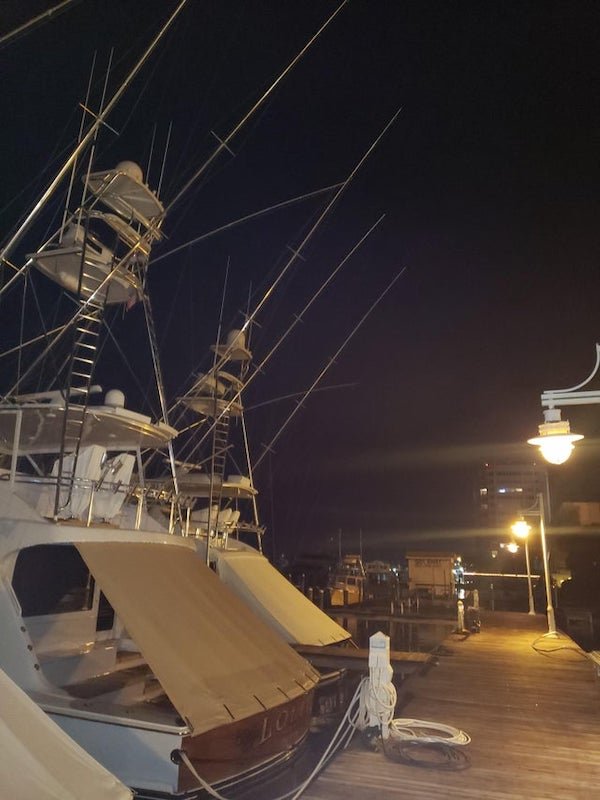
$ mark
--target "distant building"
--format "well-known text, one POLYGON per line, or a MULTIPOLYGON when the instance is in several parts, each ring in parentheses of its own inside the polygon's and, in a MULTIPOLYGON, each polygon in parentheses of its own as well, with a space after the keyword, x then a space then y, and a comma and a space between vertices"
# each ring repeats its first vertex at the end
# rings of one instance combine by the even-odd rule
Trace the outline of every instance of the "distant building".
POLYGON ((485 463, 480 471, 478 493, 478 499, 481 523, 484 527, 506 529, 518 517, 521 512, 531 507, 536 503, 538 494, 542 494, 548 504, 548 479, 546 467, 535 463, 513 463, 485 463))
POLYGON ((600 503, 596 502, 563 502, 560 507, 558 517, 559 524, 565 525, 574 524, 580 526, 600 526, 600 503))
POLYGON ((434 598, 448 598, 453 596, 455 585, 453 569, 458 557, 454 554, 446 552, 414 551, 406 553, 406 558, 408 565, 408 583, 409 591, 429 595, 434 598))

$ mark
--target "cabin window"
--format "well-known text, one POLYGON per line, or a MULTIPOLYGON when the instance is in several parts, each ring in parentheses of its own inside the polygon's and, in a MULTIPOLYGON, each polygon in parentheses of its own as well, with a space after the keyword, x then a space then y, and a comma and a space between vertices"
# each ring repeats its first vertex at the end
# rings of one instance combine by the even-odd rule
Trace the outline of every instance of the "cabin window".
POLYGON ((102 631, 111 630, 113 627, 115 614, 114 610, 106 597, 102 591, 100 591, 99 598, 98 613, 96 629, 98 631, 102 631))
POLYGON ((28 617, 88 610, 92 608, 94 588, 94 580, 81 556, 73 545, 37 545, 20 551, 15 566, 12 583, 13 589, 21 606, 23 616, 28 617))

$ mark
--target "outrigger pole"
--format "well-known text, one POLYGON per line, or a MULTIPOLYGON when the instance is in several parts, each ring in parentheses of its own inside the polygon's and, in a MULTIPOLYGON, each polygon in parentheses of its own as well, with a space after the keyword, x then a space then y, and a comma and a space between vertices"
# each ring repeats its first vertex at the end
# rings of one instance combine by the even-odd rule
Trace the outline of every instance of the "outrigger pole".
POLYGON ((340 12, 350 0, 344 0, 298 53, 270 86, 235 126, 224 139, 217 138, 219 142, 218 146, 209 157, 196 171, 165 208, 165 215, 176 204, 189 189, 204 173, 220 153, 224 150, 230 151, 229 143, 255 113, 260 108, 275 89, 304 55, 320 35, 340 12))
POLYGON ((0 37, 0 48, 4 47, 17 37, 24 34, 29 30, 33 28, 39 23, 49 20, 53 16, 57 16, 70 5, 80 0, 63 0, 61 2, 24 23, 11 31, 0 37))
MULTIPOLYGON (((98 130, 142 67, 164 35, 189 0, 181 0, 174 12, 160 30, 124 81, 103 110, 96 118, 84 136, 21 224, 0 252, 0 263, 7 258, 29 228, 69 171, 74 163, 92 140, 98 130)), ((17 278, 18 274, 12 277, 11 282, 17 278)))
MULTIPOLYGON (((287 337, 301 321, 311 306, 342 268, 362 245, 384 218, 383 214, 362 236, 347 253, 321 285, 317 291, 305 305, 299 314, 295 314, 292 322, 280 337, 271 349, 254 369, 252 373, 222 411, 221 416, 227 413, 232 405, 236 402, 258 374, 262 373, 267 363, 283 343, 287 337)), ((219 420, 219 415, 212 423, 208 429, 195 445, 185 460, 190 460, 193 455, 202 445, 206 440, 219 420)))
MULTIPOLYGON (((250 315, 246 319, 239 332, 245 333, 269 299, 277 287, 296 260, 301 257, 301 253, 334 206, 348 187, 365 162, 377 146, 388 130, 393 124, 402 110, 402 105, 393 115, 367 150, 362 156, 321 213, 302 240, 298 247, 294 249, 290 248, 292 254, 274 281, 269 287, 250 315)), ((228 360, 235 345, 234 342, 222 355, 218 368, 228 360)), ((238 393, 235 399, 239 397, 238 393)))
MULTIPOLYGON (((348 187, 358 172, 402 111, 401 105, 392 116, 340 186, 296 249, 292 250, 292 254, 277 277, 269 287, 250 315, 247 316, 245 321, 241 328, 242 333, 246 332, 262 308, 267 302, 297 258, 301 257, 301 251, 308 243, 341 196, 348 187)), ((215 419, 193 449, 192 453, 196 452, 210 434, 223 415, 229 412, 230 408, 240 397, 243 391, 249 384, 264 365, 267 359, 263 359, 260 365, 247 380, 242 387, 227 404, 219 416, 215 419)), ((226 349, 215 369, 220 369, 229 358, 233 349, 233 345, 226 349)), ((380 222, 383 216, 370 229, 344 259, 342 263, 346 262, 349 257, 380 222)), ((171 407, 170 412, 180 403, 180 400, 171 407)), ((193 392, 195 383, 187 393, 193 392)), ((272 349, 268 357, 274 353, 272 349)))
POLYGON ((401 271, 397 273, 371 305, 359 321, 354 327, 337 350, 317 376, 311 385, 297 402, 295 407, 274 436, 268 444, 264 446, 263 451, 254 464, 255 471, 268 452, 272 451, 273 446, 279 438, 300 408, 322 379, 347 345, 381 301, 388 293, 394 285, 406 271, 406 266, 401 271))

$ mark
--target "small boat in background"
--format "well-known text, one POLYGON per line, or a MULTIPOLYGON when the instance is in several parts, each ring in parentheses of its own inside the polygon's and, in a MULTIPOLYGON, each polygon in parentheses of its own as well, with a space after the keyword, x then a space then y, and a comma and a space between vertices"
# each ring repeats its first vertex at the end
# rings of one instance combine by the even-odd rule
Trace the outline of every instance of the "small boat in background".
POLYGON ((366 576, 364 565, 360 556, 350 554, 342 557, 331 574, 328 585, 331 606, 343 606, 361 604, 365 598, 366 576))

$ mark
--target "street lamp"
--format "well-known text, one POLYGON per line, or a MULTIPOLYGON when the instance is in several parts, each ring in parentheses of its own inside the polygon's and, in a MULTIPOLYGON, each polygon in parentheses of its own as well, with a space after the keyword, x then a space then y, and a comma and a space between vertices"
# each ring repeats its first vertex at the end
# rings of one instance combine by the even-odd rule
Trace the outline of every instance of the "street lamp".
MULTIPOLYGON (((546 596, 547 603, 546 610, 548 629, 547 636, 558 636, 556 627, 554 609, 552 599, 552 595, 547 548, 546 544, 544 499, 543 494, 538 493, 536 504, 530 508, 522 511, 523 516, 530 515, 534 515, 539 516, 540 524, 540 534, 542 546, 542 553, 544 568, 544 573, 546 596)), ((513 532, 518 536, 525 538, 528 578, 530 614, 534 613, 529 557, 527 543, 527 538, 530 527, 523 519, 512 526, 513 532)))
POLYGON ((539 436, 529 439, 527 443, 538 447, 545 460, 552 464, 559 465, 567 461, 573 451, 575 442, 584 439, 583 435, 570 433, 570 424, 568 420, 561 420, 561 410, 557 408, 548 408, 543 410, 545 422, 538 426, 539 436))
POLYGON ((568 459, 573 450, 575 442, 585 438, 581 435, 571 433, 569 421, 561 419, 561 406, 596 404, 600 403, 600 390, 594 390, 581 391, 595 376, 600 368, 600 344, 596 344, 596 363, 588 378, 576 385, 567 389, 557 390, 545 390, 540 397, 544 416, 544 423, 539 426, 539 436, 529 439, 528 443, 539 448, 542 455, 549 462, 555 464, 562 464, 568 459))
POLYGON ((515 536, 524 540, 525 544, 526 567, 527 571, 528 590, 529 614, 534 615, 535 611, 532 585, 528 539, 531 527, 524 519, 520 519, 511 526, 512 531, 515 536))

